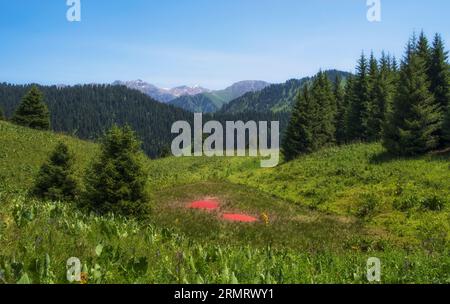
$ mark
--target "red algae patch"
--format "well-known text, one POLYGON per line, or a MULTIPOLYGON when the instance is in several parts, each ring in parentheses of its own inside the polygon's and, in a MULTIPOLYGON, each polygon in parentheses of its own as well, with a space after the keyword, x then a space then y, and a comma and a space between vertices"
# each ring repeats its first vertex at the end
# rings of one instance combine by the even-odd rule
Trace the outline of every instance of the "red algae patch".
POLYGON ((198 201, 192 202, 189 206, 189 208, 194 209, 211 210, 215 210, 219 208, 219 202, 218 202, 214 200, 201 200, 203 201, 198 201))
MULTIPOLYGON (((218 199, 212 198, 204 198, 203 200, 195 201, 190 203, 186 208, 206 211, 218 211, 220 208, 220 203, 218 199)), ((232 222, 251 223, 257 222, 258 220, 257 218, 244 214, 232 213, 228 213, 222 214, 220 211, 219 216, 224 220, 232 222)))
POLYGON ((259 220, 255 218, 244 214, 224 214, 223 217, 224 220, 236 222, 252 223, 257 221, 259 220))

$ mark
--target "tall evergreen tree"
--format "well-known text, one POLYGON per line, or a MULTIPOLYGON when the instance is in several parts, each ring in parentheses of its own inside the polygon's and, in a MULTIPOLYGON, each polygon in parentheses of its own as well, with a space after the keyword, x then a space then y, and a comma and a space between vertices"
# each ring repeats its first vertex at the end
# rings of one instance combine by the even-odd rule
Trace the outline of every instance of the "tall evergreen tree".
MULTIPOLYGON (((369 140, 377 140, 381 139, 383 126, 386 120, 386 116, 390 106, 392 93, 391 74, 389 64, 389 60, 383 52, 380 62, 379 71, 377 68, 376 72, 371 72, 371 95, 369 111, 370 114, 368 120, 368 130, 369 140)), ((376 64, 372 63, 371 66, 376 64)), ((372 71, 375 68, 371 68, 372 71)))
POLYGON ((302 154, 312 152, 324 146, 335 142, 336 125, 336 109, 337 107, 332 84, 325 73, 319 72, 314 78, 310 88, 306 84, 302 89, 296 102, 293 109, 291 119, 286 132, 283 147, 283 152, 286 160, 289 161, 297 157, 302 154))
POLYGON ((390 68, 391 72, 396 73, 400 70, 399 69, 397 59, 394 55, 392 58, 392 60, 390 66, 390 68))
POLYGON ((77 196, 78 192, 77 183, 74 177, 73 168, 73 164, 74 162, 73 157, 68 148, 64 143, 59 143, 52 153, 48 161, 42 166, 36 179, 34 188, 33 188, 32 193, 40 198, 57 201, 71 201, 77 196))
POLYGON ((378 115, 380 111, 378 104, 379 76, 379 69, 377 60, 372 52, 370 56, 369 63, 368 75, 369 89, 369 98, 367 106, 367 113, 368 111, 367 120, 367 139, 372 141, 373 140, 377 140, 379 135, 378 121, 378 115))
POLYGON ((306 83, 299 93, 291 114, 291 118, 285 134, 285 137, 283 143, 283 153, 286 161, 290 161, 305 153, 309 153, 315 150, 315 146, 314 125, 317 118, 318 106, 311 98, 308 86, 306 83))
MULTIPOLYGON (((431 92, 433 93, 436 101, 443 115, 445 115, 447 110, 450 105, 450 66, 448 62, 448 52, 445 51, 444 43, 440 35, 436 33, 431 51, 430 65, 429 69, 430 87, 431 92)), ((442 126, 437 132, 437 134, 440 138, 440 144, 444 146, 445 142, 442 126)))
POLYGON ((321 71, 315 77, 311 89, 311 100, 318 105, 318 109, 315 131, 315 137, 318 147, 335 143, 335 138, 336 128, 335 124, 336 112, 336 101, 333 92, 333 86, 326 74, 321 71))
POLYGON ((0 120, 4 120, 5 116, 4 115, 3 109, 0 107, 0 120))
POLYGON ((450 102, 450 67, 448 61, 448 53, 445 49, 443 40, 439 34, 436 34, 433 42, 433 46, 431 50, 430 71, 430 88, 432 92, 435 96, 436 100, 440 107, 445 111, 450 102))
POLYGON ((12 120, 16 124, 28 127, 35 129, 46 130, 50 129, 50 119, 49 112, 47 106, 44 102, 44 98, 43 95, 37 86, 33 86, 28 93, 24 96, 15 113, 12 120))
POLYGON ((348 77, 347 82, 345 88, 344 96, 345 102, 344 101, 345 107, 344 123, 345 127, 344 129, 345 137, 345 143, 346 143, 352 140, 350 137, 350 131, 348 130, 352 129, 352 121, 351 117, 352 115, 351 111, 356 99, 355 92, 355 76, 351 75, 352 76, 348 77))
POLYGON ((420 35, 419 36, 416 47, 416 51, 418 55, 423 61, 426 67, 427 75, 429 71, 428 68, 430 64, 431 58, 431 51, 430 47, 429 42, 423 31, 422 31, 420 35))
POLYGON ((372 51, 370 57, 369 61, 368 74, 369 88, 370 90, 378 77, 379 69, 379 68, 377 60, 374 55, 372 51))
POLYGON ((393 97, 396 90, 396 85, 398 76, 398 72, 393 67, 389 53, 388 55, 383 51, 379 62, 380 72, 379 77, 380 75, 381 80, 384 80, 388 90, 387 93, 386 114, 391 110, 393 97))
POLYGON ((358 62, 357 71, 354 81, 354 90, 353 97, 349 106, 348 122, 348 132, 349 140, 367 140, 367 132, 368 114, 369 116, 368 108, 370 96, 370 92, 368 72, 368 63, 364 54, 362 54, 358 62))
POLYGON ((443 136, 442 143, 443 147, 450 147, 450 105, 449 105, 444 119, 443 128, 443 136))
POLYGON ((389 152, 398 155, 409 156, 424 153, 436 147, 438 143, 438 138, 434 135, 439 126, 439 122, 440 114, 434 100, 433 96, 429 91, 429 84, 427 77, 426 65, 423 58, 417 54, 416 44, 413 38, 408 44, 406 54, 400 70, 400 76, 396 95, 393 106, 393 112, 390 116, 389 121, 385 128, 384 137, 384 145, 389 152))
POLYGON ((342 78, 337 75, 334 82, 334 86, 333 90, 337 108, 336 109, 336 123, 335 121, 336 129, 336 133, 335 137, 338 144, 342 144, 346 142, 347 138, 346 137, 346 121, 347 105, 345 96, 345 92, 342 83, 342 78))
POLYGON ((143 168, 142 158, 143 154, 140 148, 141 144, 137 138, 133 130, 128 126, 121 128, 115 125, 106 134, 102 140, 101 145, 101 151, 99 157, 93 164, 86 176, 86 187, 85 200, 89 207, 94 210, 101 213, 106 213, 111 212, 126 215, 138 216, 145 215, 148 209, 148 196, 145 188, 146 184, 146 175, 143 168))

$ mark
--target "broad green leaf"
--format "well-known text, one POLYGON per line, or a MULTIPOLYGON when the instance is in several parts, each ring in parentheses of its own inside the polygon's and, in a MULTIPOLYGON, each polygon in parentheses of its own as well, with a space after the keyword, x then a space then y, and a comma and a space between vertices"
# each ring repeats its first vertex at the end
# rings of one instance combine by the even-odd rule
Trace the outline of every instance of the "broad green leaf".
POLYGON ((95 252, 97 256, 100 256, 102 253, 103 249, 103 245, 101 244, 100 244, 96 246, 95 252))
POLYGON ((32 284, 31 280, 30 279, 27 274, 28 273, 24 273, 17 283, 18 284, 32 284))

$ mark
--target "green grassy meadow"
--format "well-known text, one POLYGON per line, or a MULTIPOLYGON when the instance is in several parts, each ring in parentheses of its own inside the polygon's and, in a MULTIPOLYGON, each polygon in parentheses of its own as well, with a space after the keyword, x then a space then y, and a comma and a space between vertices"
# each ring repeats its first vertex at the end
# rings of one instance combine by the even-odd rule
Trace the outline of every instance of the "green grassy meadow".
POLYGON ((139 222, 113 215, 105 216, 84 213, 74 204, 38 201, 26 195, 39 168, 59 141, 65 142, 75 154, 77 177, 82 180, 83 173, 98 151, 96 144, 57 134, 31 130, 0 121, 0 269, 4 283, 66 283, 66 262, 71 257, 80 258, 89 283, 366 283, 366 265, 368 257, 379 257, 382 263, 382 283, 450 283, 450 154, 438 153, 410 159, 390 158, 379 144, 357 144, 336 148, 329 148, 272 169, 263 169, 256 158, 168 158, 145 161, 152 212, 149 220, 139 222), (219 216, 224 212, 243 212, 258 218, 265 214, 268 220, 250 224, 225 222, 219 216), (186 208, 191 201, 214 197, 221 202, 220 210, 213 212, 196 211, 186 208))

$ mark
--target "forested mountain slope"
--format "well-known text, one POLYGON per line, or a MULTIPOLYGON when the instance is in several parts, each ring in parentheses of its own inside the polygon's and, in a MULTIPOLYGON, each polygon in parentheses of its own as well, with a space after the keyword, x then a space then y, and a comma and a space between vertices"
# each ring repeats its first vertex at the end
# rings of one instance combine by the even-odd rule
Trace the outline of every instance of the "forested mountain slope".
POLYGON ((220 90, 208 92, 191 96, 182 96, 170 102, 173 105, 191 112, 211 113, 216 112, 222 108, 222 106, 235 99, 249 92, 256 92, 261 90, 270 85, 269 83, 262 81, 240 81, 223 90, 220 90))
MULTIPOLYGON (((120 125, 128 124, 135 130, 142 141, 144 151, 151 157, 157 157, 167 152, 175 135, 171 135, 171 125, 180 120, 193 122, 193 114, 175 107, 157 102, 139 91, 129 89, 124 86, 98 85, 81 85, 71 87, 39 86, 51 113, 51 130, 74 135, 82 139, 95 140, 115 123, 120 125)), ((213 119, 221 122, 242 120, 247 121, 279 121, 282 132, 287 125, 288 117, 285 113, 273 113, 246 112, 235 114, 220 113, 214 114, 204 114, 204 122, 213 119)), ((11 118, 21 99, 31 87, 29 86, 0 84, 0 108, 4 109, 7 118, 11 118)))
MULTIPOLYGON (((143 148, 148 155, 152 157, 158 156, 164 148, 171 143, 171 127, 174 122, 180 120, 192 120, 191 114, 181 109, 160 103, 140 92, 129 89, 124 86, 98 85, 79 85, 71 87, 43 86, 38 87, 43 93, 51 114, 51 126, 54 131, 72 134, 83 139, 96 139, 113 124, 129 124, 137 133, 143 142, 143 148)), ((0 107, 4 109, 7 119, 12 116, 21 99, 31 87, 29 86, 0 84, 0 107)))
MULTIPOLYGON (((307 77, 300 79, 293 79, 281 84, 274 84, 263 89, 263 90, 255 92, 250 92, 224 105, 220 112, 223 113, 260 112, 289 112, 292 104, 298 92, 302 85, 310 81, 312 77, 307 77)), ((337 75, 344 79, 350 75, 349 73, 335 70, 330 70, 325 72, 329 79, 334 81, 337 75)))

